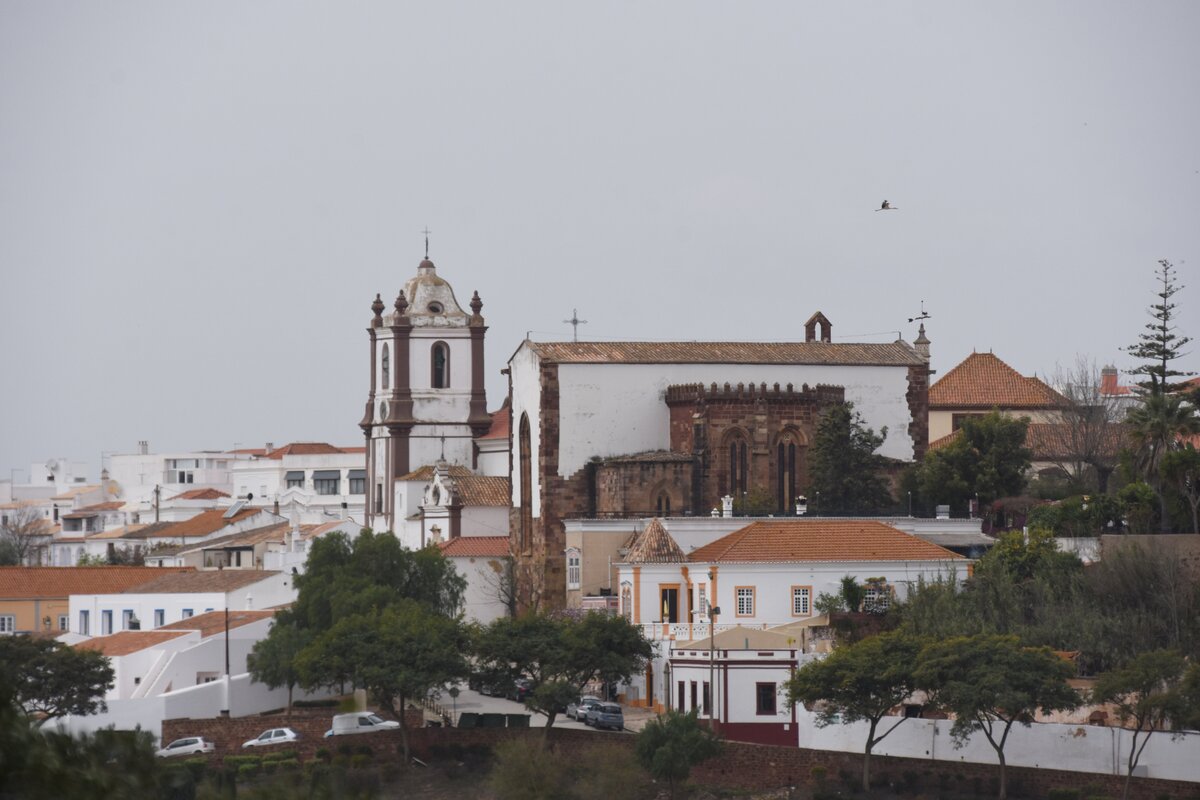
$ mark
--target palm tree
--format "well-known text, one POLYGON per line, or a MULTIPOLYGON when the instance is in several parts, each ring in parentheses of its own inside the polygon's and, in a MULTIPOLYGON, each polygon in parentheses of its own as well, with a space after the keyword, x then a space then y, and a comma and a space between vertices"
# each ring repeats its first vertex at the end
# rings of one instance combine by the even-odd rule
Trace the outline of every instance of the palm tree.
POLYGON ((1167 532, 1169 523, 1166 499, 1161 471, 1161 462, 1166 453, 1181 446, 1180 438, 1200 433, 1200 418, 1195 407, 1188 403, 1182 395, 1152 394, 1144 397, 1141 405, 1129 412, 1127 419, 1135 446, 1135 463, 1157 495, 1160 503, 1160 532, 1167 532))

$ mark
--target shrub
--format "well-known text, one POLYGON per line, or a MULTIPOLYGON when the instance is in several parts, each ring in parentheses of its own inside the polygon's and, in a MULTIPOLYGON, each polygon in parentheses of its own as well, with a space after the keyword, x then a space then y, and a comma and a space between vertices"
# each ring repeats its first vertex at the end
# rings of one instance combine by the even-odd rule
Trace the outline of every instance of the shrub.
POLYGON ((494 748, 495 760, 489 781, 492 788, 499 800, 554 800, 566 794, 570 787, 566 762, 549 749, 543 750, 537 743, 524 739, 513 739, 499 744, 494 748))
POLYGON ((814 783, 815 783, 819 786, 823 786, 828 773, 827 767, 820 765, 814 765, 810 771, 810 775, 814 783))
POLYGON ((348 757, 354 755, 355 749, 353 745, 343 743, 336 748, 337 755, 348 757))
POLYGON ((274 760, 265 760, 262 764, 262 772, 265 774, 274 774, 276 770, 278 762, 274 760))
POLYGON ((260 764, 244 763, 237 768, 239 780, 248 780, 257 777, 262 768, 260 764))
POLYGON ((244 765, 249 765, 260 766, 262 762, 261 756, 251 755, 232 755, 224 757, 224 766, 238 768, 244 765))
POLYGON ((276 761, 290 759, 297 759, 298 755, 297 751, 293 749, 286 749, 280 751, 269 753, 262 757, 264 762, 269 761, 276 761))
POLYGON ((204 777, 208 769, 208 761, 204 758, 193 758, 183 761, 182 765, 188 769, 193 779, 197 782, 201 781, 204 777))
POLYGON ((328 763, 330 760, 332 755, 330 750, 325 747, 320 747, 315 752, 315 758, 321 761, 328 763))
POLYGON ((569 779, 574 790, 574 796, 580 800, 611 800, 615 798, 637 797, 651 793, 644 791, 651 785, 649 775, 642 769, 631 749, 613 741, 590 746, 571 759, 573 765, 569 779))
POLYGON ((361 745, 356 747, 354 752, 358 755, 373 756, 374 752, 372 748, 368 745, 361 745))
POLYGON ((371 763, 371 756, 361 753, 357 753, 351 757, 350 764, 353 769, 360 769, 367 766, 371 763))
POLYGON ((299 771, 301 767, 300 761, 295 758, 291 758, 287 759, 282 759, 276 762, 277 767, 282 771, 291 772, 299 771))

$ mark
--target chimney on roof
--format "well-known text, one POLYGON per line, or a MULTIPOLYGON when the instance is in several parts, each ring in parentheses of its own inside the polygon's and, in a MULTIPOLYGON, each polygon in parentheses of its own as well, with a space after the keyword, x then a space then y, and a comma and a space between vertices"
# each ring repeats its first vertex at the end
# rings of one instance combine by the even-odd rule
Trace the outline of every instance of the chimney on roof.
POLYGON ((269 455, 275 448, 272 442, 265 442, 265 454, 269 455))
POLYGON ((1113 395, 1117 393, 1118 385, 1118 372, 1116 368, 1112 366, 1105 366, 1101 371, 1101 384, 1100 389, 1101 395, 1113 395))
POLYGON ((138 440, 138 455, 148 455, 148 440, 138 440))

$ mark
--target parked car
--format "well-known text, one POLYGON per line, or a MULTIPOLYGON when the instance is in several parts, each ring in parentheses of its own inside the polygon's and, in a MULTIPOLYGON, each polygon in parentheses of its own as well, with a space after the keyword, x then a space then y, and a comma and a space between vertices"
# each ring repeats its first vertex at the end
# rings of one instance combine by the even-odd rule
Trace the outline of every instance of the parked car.
POLYGON ((532 690, 532 682, 527 679, 518 679, 513 682, 512 686, 506 694, 506 698, 519 702, 523 702, 528 696, 532 690))
POLYGON ((600 702, 600 698, 593 695, 586 695, 577 699, 568 705, 565 712, 566 716, 573 719, 581 720, 580 710, 586 703, 593 702, 600 702))
POLYGON ((268 729, 257 737, 247 741, 242 744, 243 748, 280 744, 288 742, 295 742, 300 738, 298 733, 289 727, 268 729))
POLYGON ((392 720, 385 720, 369 711, 335 715, 332 722, 332 728, 325 733, 325 737, 340 735, 368 733, 384 730, 396 729, 400 727, 399 722, 392 720))
POLYGON ((156 751, 156 756, 161 758, 182 755, 210 754, 215 752, 215 744, 201 737, 184 737, 176 740, 156 751))
POLYGON ((592 719, 595 712, 603 704, 599 700, 584 702, 577 710, 577 719, 581 720, 587 725, 593 724, 592 719))
POLYGON ((619 704, 612 703, 603 703, 597 705, 595 709, 589 713, 590 724, 599 729, 610 728, 618 731, 623 730, 624 726, 623 712, 619 704))

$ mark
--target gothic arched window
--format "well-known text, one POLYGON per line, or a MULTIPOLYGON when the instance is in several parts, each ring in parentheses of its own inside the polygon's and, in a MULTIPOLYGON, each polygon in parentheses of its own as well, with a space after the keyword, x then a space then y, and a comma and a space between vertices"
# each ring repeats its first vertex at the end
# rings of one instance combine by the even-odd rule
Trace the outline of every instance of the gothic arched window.
POLYGON ((382 351, 381 364, 382 390, 386 391, 390 389, 390 357, 388 345, 384 342, 382 351))
POLYGON ((797 496, 797 457, 798 443, 796 434, 791 431, 786 431, 780 436, 776 450, 776 482, 778 510, 782 513, 787 513, 792 507, 797 496))
POLYGON ((746 440, 740 435, 730 439, 728 447, 729 494, 736 498, 748 492, 749 488, 748 449, 746 440))
POLYGON ((659 517, 669 517, 671 513, 671 501, 670 496, 667 491, 662 490, 658 492, 656 499, 656 515, 659 517))
POLYGON ((531 547, 532 517, 532 468, 530 424, 527 414, 522 414, 519 429, 519 469, 520 491, 519 539, 520 551, 524 554, 529 554, 531 547))
POLYGON ((436 389, 449 388, 450 384, 449 359, 449 348, 445 342, 437 342, 432 346, 431 355, 431 386, 436 389))

